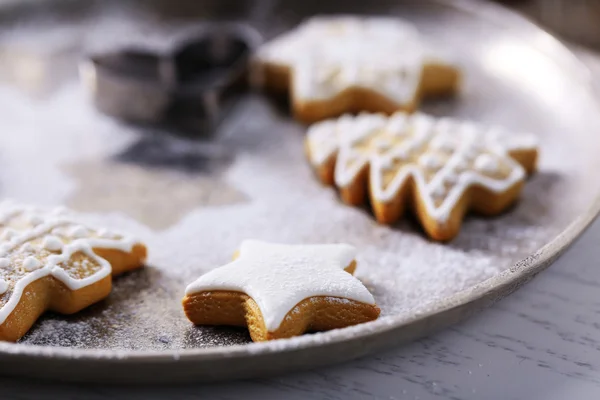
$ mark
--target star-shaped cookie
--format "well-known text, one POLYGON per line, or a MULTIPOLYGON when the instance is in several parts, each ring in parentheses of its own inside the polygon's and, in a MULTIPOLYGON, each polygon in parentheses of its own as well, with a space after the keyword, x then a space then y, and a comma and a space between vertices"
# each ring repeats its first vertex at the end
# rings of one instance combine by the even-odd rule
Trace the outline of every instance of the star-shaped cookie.
POLYGON ((254 65, 256 79, 268 89, 278 92, 289 92, 294 115, 301 121, 313 122, 347 113, 354 113, 362 111, 392 113, 399 110, 414 111, 422 97, 451 94, 457 90, 459 83, 459 71, 455 66, 445 60, 426 43, 412 25, 397 18, 383 17, 332 16, 311 18, 295 29, 263 45, 256 54, 254 65))
POLYGON ((243 242, 235 260, 202 276, 187 287, 183 305, 187 317, 196 325, 220 325, 247 326, 253 342, 292 337, 310 331, 318 331, 344 327, 377 319, 380 312, 373 297, 362 283, 352 275, 356 266, 355 258, 356 250, 351 246, 343 244, 303 245, 287 245, 248 240, 243 242))
POLYGON ((352 205, 361 205, 369 198, 377 221, 392 224, 402 216, 407 206, 414 210, 426 233, 433 239, 443 241, 450 240, 458 234, 465 213, 470 210, 486 215, 496 215, 511 205, 517 198, 528 174, 534 171, 538 154, 536 138, 530 135, 515 135, 497 127, 486 127, 470 122, 463 122, 447 118, 436 119, 421 113, 410 115, 400 112, 389 117, 381 114, 362 114, 355 117, 347 116, 315 124, 309 128, 306 143, 308 157, 323 182, 338 187, 343 201, 352 205))
POLYGON ((144 245, 130 238, 105 230, 94 230, 76 222, 68 211, 63 209, 45 210, 8 203, 0 203, 0 340, 15 341, 22 337, 45 311, 49 310, 65 314, 74 313, 108 296, 111 290, 112 275, 116 275, 142 266, 146 256, 146 249, 144 245))

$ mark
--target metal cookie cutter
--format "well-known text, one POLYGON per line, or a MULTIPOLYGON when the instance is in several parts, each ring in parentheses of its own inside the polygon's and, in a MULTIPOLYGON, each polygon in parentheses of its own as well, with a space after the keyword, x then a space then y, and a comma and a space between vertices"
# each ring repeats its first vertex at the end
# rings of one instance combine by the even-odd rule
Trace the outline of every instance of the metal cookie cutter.
POLYGON ((162 54, 138 48, 127 48, 89 56, 80 66, 81 80, 91 93, 95 106, 104 113, 129 122, 164 126, 195 136, 210 136, 220 122, 234 99, 233 94, 247 83, 247 75, 251 54, 261 41, 259 33, 247 25, 233 24, 209 25, 199 33, 190 35, 179 41, 172 51, 162 54))

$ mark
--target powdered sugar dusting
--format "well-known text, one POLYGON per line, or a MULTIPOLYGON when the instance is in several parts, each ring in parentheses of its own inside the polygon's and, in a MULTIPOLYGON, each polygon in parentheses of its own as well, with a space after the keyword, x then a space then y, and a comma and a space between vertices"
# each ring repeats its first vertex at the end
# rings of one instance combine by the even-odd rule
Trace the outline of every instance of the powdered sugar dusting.
MULTIPOLYGON (((495 219, 469 218, 457 239, 446 245, 429 242, 409 220, 394 227, 381 226, 364 210, 344 206, 331 189, 322 186, 315 180, 302 152, 304 128, 287 119, 276 115, 265 100, 249 96, 213 143, 235 154, 234 160, 221 178, 247 196, 248 201, 239 204, 199 208, 165 231, 152 231, 141 222, 119 213, 88 214, 79 216, 84 223, 104 226, 111 230, 130 232, 149 246, 149 267, 115 279, 113 293, 106 301, 72 317, 48 315, 24 338, 23 342, 89 348, 134 349, 176 349, 245 343, 250 340, 245 330, 225 327, 194 327, 184 316, 180 304, 186 286, 203 274, 227 262, 243 240, 249 238, 289 244, 332 243, 349 243, 357 248, 357 276, 367 287, 382 310, 382 318, 404 315, 408 317, 420 313, 432 304, 493 276, 536 249, 552 237, 569 218, 568 210, 575 210, 560 204, 566 198, 552 195, 565 186, 544 178, 544 169, 559 171, 564 167, 558 154, 544 153, 541 170, 527 185, 521 203, 507 214, 495 219), (549 197, 554 200, 549 206, 546 201, 549 197)), ((99 138, 93 141, 96 153, 115 154, 112 144, 100 145, 108 133, 90 128, 99 138)), ((62 181, 69 178, 61 174, 60 162, 52 167, 62 181)), ((64 202, 65 196, 40 199, 52 203, 64 202)), ((158 208, 147 211, 146 219, 162 211, 158 208)), ((92 117, 90 127, 100 117, 92 117)), ((326 340, 327 334, 316 337, 326 340)), ((69 104, 75 108, 85 105, 69 104)))

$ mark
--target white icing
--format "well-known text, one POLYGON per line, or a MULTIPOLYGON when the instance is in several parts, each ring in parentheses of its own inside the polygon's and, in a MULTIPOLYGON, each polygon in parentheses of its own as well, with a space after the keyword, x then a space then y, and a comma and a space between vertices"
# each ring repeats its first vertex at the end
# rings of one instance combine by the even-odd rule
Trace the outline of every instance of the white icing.
POLYGON ((459 155, 463 157, 466 160, 472 160, 476 158, 478 156, 479 152, 477 148, 471 144, 468 145, 463 147, 458 150, 459 155))
POLYGON ((438 185, 430 187, 430 188, 432 196, 437 199, 443 197, 446 193, 446 191, 443 185, 438 185))
POLYGON ((443 182, 444 182, 450 185, 454 185, 458 181, 459 177, 455 172, 450 170, 451 171, 447 171, 443 178, 443 182))
POLYGON ((0 225, 7 225, 11 220, 22 212, 22 210, 18 209, 13 206, 12 202, 2 202, 0 205, 3 209, 0 213, 0 225))
POLYGON ((509 152, 522 150, 526 150, 531 148, 535 148, 539 146, 539 140, 537 137, 530 135, 513 135, 510 143, 503 142, 502 138, 507 135, 510 135, 503 127, 493 126, 488 129, 488 135, 490 139, 490 144, 501 144, 505 150, 509 152))
MULTIPOLYGON (((322 135, 337 138, 336 145, 329 144, 326 152, 328 158, 337 155, 334 177, 336 186, 343 188, 352 182, 367 164, 371 164, 369 181, 372 186, 372 194, 375 200, 386 203, 393 200, 400 188, 410 176, 414 178, 429 215, 440 223, 446 221, 467 187, 477 184, 490 191, 498 193, 503 192, 525 178, 526 173, 523 167, 509 155, 509 151, 524 150, 536 150, 536 140, 528 135, 500 134, 485 127, 471 122, 461 122, 445 118, 438 120, 420 113, 409 115, 402 113, 396 113, 388 118, 386 123, 376 129, 362 121, 367 115, 356 116, 353 124, 346 118, 346 130, 333 135, 329 129, 316 129, 320 123, 310 128, 322 135), (358 150, 352 145, 358 140, 380 135, 389 135, 391 130, 395 136, 402 138, 399 143, 384 155, 378 150, 369 151, 358 150), (417 163, 409 161, 408 155, 428 143, 453 151, 445 163, 429 154, 425 157, 420 156, 417 163), (384 186, 383 173, 389 171, 387 159, 391 155, 397 155, 397 160, 403 163, 392 180, 384 186), (482 172, 490 173, 500 160, 506 165, 507 175, 502 177, 491 177, 482 172), (437 169, 428 183, 423 173, 424 168, 437 169), (457 149, 445 144, 450 130, 457 149), (434 203, 433 194, 444 196, 443 201, 439 204, 434 203), (398 132, 399 126, 404 128, 403 134, 398 132), (345 139, 346 131, 352 140, 345 139), (471 168, 471 159, 476 165, 471 168)), ((320 165, 319 159, 309 157, 312 165, 320 165)), ((316 135, 307 137, 310 147, 312 139, 317 139, 316 135)), ((330 120, 327 126, 335 126, 330 120)))
POLYGON ((411 154, 415 149, 413 145, 410 142, 406 142, 401 144, 394 149, 392 154, 397 160, 402 161, 403 161, 407 159, 411 156, 411 154))
POLYGON ((420 165, 429 170, 435 170, 441 168, 443 165, 443 161, 440 157, 430 153, 426 153, 420 156, 418 161, 420 165))
POLYGON ((28 217, 28 223, 34 226, 41 224, 43 221, 43 219, 38 215, 32 215, 28 217))
POLYGON ((23 260, 22 264, 23 268, 27 270, 28 271, 32 271, 37 269, 41 267, 42 263, 36 258, 32 256, 28 256, 23 260))
POLYGON ((441 135, 437 136, 431 141, 430 146, 433 149, 441 151, 450 152, 454 151, 456 146, 455 145, 451 138, 445 135, 441 135))
POLYGON ((326 121, 322 124, 311 126, 306 134, 313 139, 309 141, 310 145, 310 150, 311 156, 321 164, 323 163, 333 154, 337 147, 337 132, 341 129, 337 128, 345 122, 341 120, 337 127, 333 121, 326 121))
POLYGON ((416 144, 416 147, 420 147, 424 145, 428 142, 430 138, 433 133, 433 129, 435 125, 436 120, 432 117, 422 113, 416 113, 410 116, 411 124, 411 128, 413 140, 416 144))
POLYGON ((2 234, 0 237, 0 239, 5 240, 9 240, 13 238, 18 232, 15 230, 11 228, 6 228, 2 233, 2 234))
POLYGON ((377 114, 361 113, 357 121, 357 127, 354 129, 347 127, 350 132, 349 137, 350 141, 354 142, 363 138, 364 136, 358 133, 361 132, 370 132, 376 131, 383 128, 387 124, 387 119, 385 115, 381 114, 377 114), (351 133, 356 132, 355 135, 351 133))
POLYGON ((410 153, 404 149, 396 149, 391 155, 391 156, 393 159, 393 160, 401 162, 406 160, 409 157, 410 153))
POLYGON ((368 156, 362 153, 352 152, 349 147, 342 147, 339 151, 336 163, 336 165, 343 165, 343 168, 335 168, 334 175, 334 180, 339 187, 344 187, 350 184, 355 179, 358 174, 368 163, 370 159, 368 156))
POLYGON ((379 139, 375 141, 374 145, 378 150, 383 151, 389 150, 392 146, 392 142, 390 140, 386 139, 379 139))
POLYGON ((394 163, 392 158, 382 158, 380 168, 381 166, 382 170, 387 171, 392 170, 394 167, 394 163))
POLYGON ((397 18, 334 16, 312 18, 290 32, 279 37, 260 48, 256 57, 261 63, 271 63, 293 69, 292 80, 292 92, 295 98, 301 101, 330 98, 349 88, 367 88, 378 92, 403 106, 415 100, 420 83, 423 66, 429 59, 439 59, 425 43, 412 25, 397 18))
POLYGON ((55 228, 50 231, 53 235, 63 236, 67 236, 67 232, 66 232, 64 227, 60 226, 55 228))
POLYGON ((1 259, 0 257, 0 268, 6 268, 10 266, 10 260, 7 258, 2 257, 1 259))
POLYGON ((56 236, 51 235, 44 237, 42 244, 43 248, 50 251, 59 251, 62 249, 63 245, 63 241, 56 236))
MULTIPOLYGON (((64 217, 65 212, 57 213, 50 212, 43 214, 37 209, 17 206, 16 210, 4 210, 0 204, 0 215, 5 216, 11 214, 10 218, 1 221, 9 222, 16 214, 25 216, 24 220, 31 222, 30 213, 39 214, 44 221, 34 226, 32 224, 11 239, 10 243, 5 243, 0 246, 0 254, 4 257, 9 253, 15 253, 19 254, 35 252, 37 250, 28 242, 44 237, 43 243, 48 244, 46 240, 51 232, 55 232, 60 228, 65 228, 73 227, 78 229, 68 229, 69 233, 73 233, 78 236, 87 231, 87 237, 81 237, 67 244, 63 244, 60 254, 49 255, 43 264, 34 254, 23 257, 22 268, 30 272, 20 277, 15 283, 11 297, 0 310, 0 325, 11 314, 19 302, 26 287, 33 282, 46 276, 52 276, 62 282, 71 290, 77 290, 90 285, 111 274, 111 266, 107 261, 99 257, 93 252, 92 248, 111 248, 127 252, 131 251, 136 241, 131 238, 124 238, 117 240, 91 237, 91 230, 76 224, 71 220, 64 217), (89 276, 80 279, 70 276, 60 265, 68 262, 74 253, 82 253, 100 267, 89 276)), ((53 238, 49 240, 51 248, 53 238)), ((9 264, 0 267, 7 268, 9 264)), ((7 260, 7 258, 0 258, 0 260, 7 260)))
POLYGON ((480 154, 476 159, 474 165, 475 169, 483 173, 489 174, 493 174, 497 173, 500 167, 499 163, 497 159, 488 154, 480 154))
MULTIPOLYGON (((28 242, 26 243, 25 243, 20 247, 20 251, 24 253, 29 253, 34 251, 34 248, 32 244, 28 242)), ((15 242, 17 242, 20 240, 16 239, 15 242)))
MULTIPOLYGON (((329 120, 335 128, 335 131, 339 133, 338 137, 343 138, 350 137, 349 131, 351 132, 353 129, 353 125, 354 117, 349 114, 344 114, 336 120, 329 120)), ((338 139, 334 138, 334 143, 337 148, 337 140, 338 139)), ((327 120, 322 122, 326 126, 328 121, 327 120)), ((330 134, 328 137, 331 138, 330 134)))
POLYGON ((316 296, 328 296, 344 298, 368 304, 375 304, 374 298, 360 281, 344 270, 356 257, 356 248, 345 244, 296 245, 273 244, 259 241, 247 240, 242 243, 238 259, 222 267, 213 270, 202 276, 186 288, 186 295, 215 290, 225 290, 242 292, 253 298, 260 308, 267 330, 271 332, 277 330, 286 315, 301 301, 316 296))
POLYGON ((64 207, 60 206, 59 206, 50 211, 50 214, 56 216, 60 216, 66 214, 68 211, 68 209, 64 207))
POLYGON ((403 137, 407 135, 406 124, 407 126, 407 116, 404 114, 396 113, 391 116, 388 123, 387 127, 387 131, 392 135, 396 137, 403 137))
POLYGON ((89 230, 85 227, 81 225, 76 225, 78 226, 75 226, 70 229, 69 230, 67 234, 69 237, 76 238, 83 238, 87 236, 89 236, 89 230))
POLYGON ((469 168, 470 164, 466 158, 462 156, 463 155, 459 153, 453 160, 453 164, 455 172, 461 172, 464 170, 469 168))
POLYGON ((101 229, 97 231, 97 235, 99 238, 108 239, 114 239, 118 237, 118 234, 106 229, 101 229))
POLYGON ((9 285, 7 281, 3 279, 0 279, 0 295, 6 293, 9 287, 9 285))

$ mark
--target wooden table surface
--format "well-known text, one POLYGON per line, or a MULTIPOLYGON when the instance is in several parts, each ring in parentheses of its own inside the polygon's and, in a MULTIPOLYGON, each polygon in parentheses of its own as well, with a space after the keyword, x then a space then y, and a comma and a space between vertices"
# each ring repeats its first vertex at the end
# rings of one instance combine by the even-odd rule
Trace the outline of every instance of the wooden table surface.
MULTIPOLYGON (((210 385, 146 386, 126 387, 59 384, 0 378, 1 399, 38 399, 44 396, 63 399, 196 399, 313 399, 412 399, 416 400, 439 399, 539 399, 600 399, 600 219, 581 238, 561 259, 526 286, 489 309, 463 323, 413 343, 346 364, 283 376, 210 385)), ((585 61, 600 75, 600 63, 592 54, 579 52, 585 61)))

